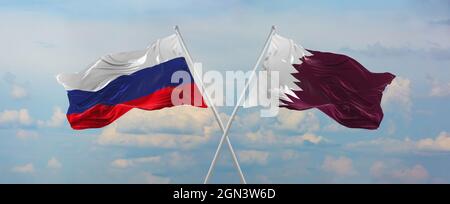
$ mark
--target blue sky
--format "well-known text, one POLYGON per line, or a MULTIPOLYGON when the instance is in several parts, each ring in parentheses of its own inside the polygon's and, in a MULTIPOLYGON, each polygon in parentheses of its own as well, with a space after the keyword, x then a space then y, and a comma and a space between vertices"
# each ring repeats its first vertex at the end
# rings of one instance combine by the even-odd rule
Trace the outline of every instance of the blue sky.
MULTIPOLYGON (((104 129, 83 131, 72 131, 64 118, 68 103, 65 91, 53 78, 57 73, 79 71, 103 54, 144 48, 156 39, 172 33, 173 25, 179 25, 195 60, 202 62, 205 70, 251 70, 271 25, 277 25, 279 33, 308 48, 349 54, 374 72, 388 71, 397 74, 397 79, 386 91, 383 103, 385 117, 379 130, 373 131, 344 129, 317 110, 300 112, 284 111, 276 118, 258 118, 259 109, 248 109, 240 112, 230 135, 249 183, 449 183, 450 153, 450 107, 450 3, 445 0, 353 1, 195 1, 35 1, 0 1, 0 141, 0 183, 200 183, 206 173, 220 136, 220 132, 210 111, 184 107, 149 112, 133 111, 104 129), (180 122, 173 126, 174 119, 180 122)), ((224 150, 212 179, 213 182, 239 182, 228 152, 224 150)), ((219 108, 225 122, 230 114, 230 108, 219 108)))

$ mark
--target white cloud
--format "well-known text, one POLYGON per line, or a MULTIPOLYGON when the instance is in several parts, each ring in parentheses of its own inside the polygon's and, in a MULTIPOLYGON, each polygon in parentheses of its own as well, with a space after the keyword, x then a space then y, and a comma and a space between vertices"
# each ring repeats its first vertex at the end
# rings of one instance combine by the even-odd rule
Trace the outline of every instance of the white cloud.
POLYGON ((260 130, 256 132, 249 132, 243 137, 239 139, 247 144, 252 145, 270 145, 289 146, 302 145, 307 142, 314 144, 318 144, 327 140, 321 136, 318 136, 312 133, 306 133, 302 135, 293 136, 289 136, 282 134, 274 134, 273 131, 264 131, 260 130))
POLYGON ((372 150, 379 151, 380 149, 386 152, 392 152, 396 153, 407 152, 418 152, 423 151, 427 152, 440 151, 450 151, 450 134, 447 132, 442 132, 435 138, 425 138, 417 140, 412 140, 408 138, 403 139, 403 140, 387 138, 379 138, 374 140, 354 142, 346 145, 346 148, 351 149, 358 150, 362 149, 367 150, 372 150))
POLYGON ((115 123, 103 129, 98 139, 98 144, 103 145, 135 146, 142 147, 175 148, 181 148, 186 149, 193 148, 206 143, 211 139, 212 134, 218 131, 218 127, 209 109, 203 109, 187 106, 180 106, 157 111, 150 111, 132 110, 121 118, 115 123))
MULTIPOLYGON (((5 110, 2 112, 0 112, 0 127, 29 127, 33 126, 42 127, 59 127, 63 124, 66 119, 66 115, 65 114, 60 107, 53 107, 53 113, 50 119, 46 121, 42 120, 36 120, 31 117, 29 113, 28 109, 24 108, 17 110, 5 110)), ((25 135, 21 133, 26 133, 22 130, 19 134, 25 135)))
POLYGON ((259 130, 256 132, 247 132, 243 138, 237 138, 243 140, 246 142, 252 144, 263 144, 272 145, 277 143, 280 142, 279 138, 280 137, 276 135, 271 131, 265 131, 259 130))
POLYGON ((154 133, 156 134, 130 134, 118 132, 116 127, 117 125, 116 123, 104 128, 97 141, 101 145, 125 146, 136 147, 145 147, 168 148, 172 149, 177 148, 187 149, 194 148, 209 141, 210 137, 209 135, 202 136, 200 135, 178 134, 154 133))
POLYGON ((139 164, 152 163, 157 163, 161 161, 161 157, 159 156, 153 156, 149 157, 144 157, 125 159, 117 159, 112 162, 111 161, 111 166, 115 167, 116 168, 128 168, 139 164))
POLYGON ((4 76, 3 78, 5 82, 11 86, 10 96, 14 99, 19 100, 17 99, 22 99, 28 97, 28 92, 24 86, 18 83, 17 83, 15 75, 9 72, 7 72, 4 76))
POLYGON ((191 155, 190 151, 182 152, 176 151, 171 152, 167 152, 160 155, 156 155, 137 157, 124 157, 113 160, 110 164, 114 172, 124 174, 124 176, 129 175, 131 172, 131 177, 127 179, 129 183, 150 184, 163 184, 170 183, 171 180, 170 175, 164 174, 155 175, 152 171, 163 172, 170 172, 174 171, 185 172, 190 172, 196 169, 192 167, 197 167, 195 158, 191 155), (152 172, 139 172, 143 169, 150 169, 152 172), (136 175, 136 171, 138 172, 136 175))
POLYGON ((328 125, 323 128, 324 131, 332 132, 336 132, 345 130, 348 128, 345 128, 337 123, 332 123, 328 125))
POLYGON ((63 124, 66 119, 66 115, 62 110, 60 107, 54 107, 53 109, 53 113, 50 119, 51 120, 43 121, 41 120, 37 121, 38 126, 41 127, 53 127, 51 128, 59 127, 63 124))
POLYGON ((277 117, 277 123, 275 127, 281 130, 288 130, 292 131, 303 132, 305 131, 310 132, 319 130, 320 126, 319 120, 318 119, 314 113, 315 112, 309 111, 295 111, 283 109, 280 109, 279 113, 277 117))
POLYGON ((62 166, 61 162, 54 157, 52 157, 47 163, 47 167, 51 169, 58 169, 62 168, 62 166))
POLYGON ((26 109, 22 109, 18 110, 6 110, 2 112, 0 112, 0 126, 14 126, 12 127, 21 126, 28 126, 32 124, 33 120, 29 114, 28 110, 26 109))
POLYGON ((428 171, 421 165, 415 165, 414 167, 397 170, 392 173, 392 177, 404 182, 409 183, 416 183, 426 181, 424 180, 428 179, 429 175, 428 171))
MULTIPOLYGON (((210 110, 206 109, 202 109, 186 106, 182 106, 156 111, 149 111, 133 110, 128 113, 111 125, 103 129, 98 139, 98 144, 103 145, 135 146, 142 147, 176 148, 180 147, 185 149, 197 147, 210 141, 212 135, 220 133, 218 126, 210 110)), ((277 131, 294 131, 299 132, 306 131, 310 132, 319 129, 319 123, 317 118, 313 112, 305 111, 307 112, 289 111, 285 110, 278 116, 276 123, 272 123, 268 126, 255 122, 254 125, 260 124, 259 128, 277 129, 277 131)), ((244 138, 239 138, 239 140, 243 140, 248 143, 263 144, 295 145, 304 144, 305 141, 315 144, 317 144, 325 140, 321 136, 317 136, 311 133, 306 133, 301 135, 289 137, 285 137, 281 135, 274 135, 272 131, 259 130, 255 132, 253 131, 247 133, 244 138)), ((236 125, 245 129, 250 127, 244 125, 261 119, 258 114, 257 118, 252 117, 257 114, 249 114, 241 118, 237 118, 236 125)), ((221 118, 227 118, 227 115, 222 113, 221 118)))
POLYGON ((150 135, 140 134, 130 134, 122 133, 118 132, 116 128, 117 124, 113 124, 103 129, 101 134, 98 139, 98 143, 101 145, 107 145, 130 146, 149 147, 170 148, 174 148, 178 145, 176 137, 170 135, 164 134, 154 134, 150 135))
POLYGON ((330 120, 330 123, 322 128, 323 131, 330 132, 352 132, 359 131, 356 129, 348 128, 340 124, 333 120, 330 120))
POLYGON ((373 177, 378 178, 382 177, 386 169, 385 163, 380 161, 375 161, 372 165, 370 169, 370 173, 373 177))
POLYGON ((22 99, 28 97, 28 93, 26 89, 24 87, 17 84, 13 84, 11 89, 11 93, 10 93, 12 98, 15 99, 22 99))
POLYGON ((411 91, 411 81, 408 79, 403 77, 397 76, 387 88, 383 95, 382 101, 382 105, 385 106, 395 105, 403 110, 408 117, 411 111, 412 106, 411 91))
POLYGON ((311 133, 306 133, 303 135, 294 137, 290 137, 286 138, 286 143, 289 144, 302 144, 305 142, 313 143, 314 144, 318 144, 323 141, 324 141, 324 138, 311 133))
POLYGON ((116 168, 128 168, 134 164, 134 162, 132 160, 128 159, 117 159, 112 162, 111 161, 111 166, 115 167, 116 168))
MULTIPOLYGON (((293 111, 284 109, 280 109, 279 115, 275 118, 260 118, 259 112, 253 112, 245 114, 241 117, 237 118, 236 126, 239 127, 240 132, 244 131, 246 132, 243 136, 239 133, 240 137, 232 137, 251 148, 267 146, 280 146, 285 147, 302 145, 306 143, 318 144, 326 141, 326 139, 312 132, 319 130, 320 126, 319 121, 314 111, 293 111)), ((233 131, 231 135, 235 134, 233 131)))
POLYGON ((268 161, 269 156, 269 152, 253 150, 241 150, 243 151, 238 151, 239 161, 242 163, 249 164, 253 164, 266 165, 268 161))
MULTIPOLYGON (((66 115, 65 115, 60 107, 54 107, 52 115, 50 119, 46 121, 40 120, 35 121, 30 115, 28 109, 23 108, 18 110, 5 110, 2 112, 0 112, 0 127, 28 127, 36 125, 39 127, 59 127, 63 124, 66 119, 66 115)), ((19 131, 17 136, 24 136, 25 131, 19 131)), ((32 132, 27 132, 30 133, 32 132)))
POLYGON ((292 150, 286 150, 282 151, 280 156, 282 160, 286 161, 296 159, 301 157, 301 155, 298 151, 292 150))
POLYGON ((172 168, 183 169, 191 167, 196 164, 196 159, 189 154, 180 152, 172 152, 165 155, 164 155, 162 160, 165 161, 166 165, 172 168))
POLYGON ((166 184, 170 183, 170 178, 159 176, 152 174, 153 173, 143 172, 145 173, 141 173, 130 180, 130 183, 145 184, 166 184))
POLYGON ((417 148, 421 150, 441 151, 450 151, 450 134, 447 132, 441 132, 435 139, 431 138, 427 138, 417 141, 417 148))
POLYGON ((39 135, 38 133, 34 131, 31 131, 20 129, 16 132, 16 137, 23 140, 32 139, 36 139, 40 136, 39 135))
POLYGON ((430 82, 431 80, 431 85, 430 96, 437 97, 443 97, 450 96, 450 82, 444 83, 439 82, 438 80, 431 77, 429 77, 430 82))
POLYGON ((125 169, 135 167, 140 167, 138 166, 149 164, 153 167, 157 167, 165 169, 169 168, 179 170, 190 168, 195 165, 197 161, 195 159, 192 155, 186 152, 181 152, 176 151, 172 152, 169 152, 161 155, 153 156, 142 157, 132 158, 120 158, 115 160, 111 162, 111 166, 118 169, 125 169))
POLYGON ((345 148, 355 150, 362 150, 366 151, 370 150, 375 151, 379 151, 381 150, 385 152, 394 152, 394 153, 410 151, 410 150, 414 149, 414 142, 409 139, 410 138, 406 138, 402 140, 398 139, 386 138, 377 138, 377 139, 365 141, 359 141, 351 143, 345 145, 345 148))
POLYGON ((13 172, 18 173, 29 174, 34 173, 35 170, 33 165, 32 163, 28 163, 28 164, 13 167, 12 170, 13 172))
POLYGON ((151 111, 144 111, 137 109, 133 109, 117 121, 118 127, 121 132, 130 133, 166 133, 170 130, 171 131, 182 133, 203 133, 206 128, 211 128, 208 126, 217 126, 213 115, 210 109, 203 109, 190 106, 178 106, 161 110, 151 111))
POLYGON ((326 157, 322 164, 322 169, 327 172, 335 174, 338 176, 351 176, 357 174, 357 173, 353 167, 352 160, 349 158, 343 156, 336 158, 335 158, 331 156, 326 156, 326 157))
POLYGON ((147 173, 143 175, 144 182, 148 184, 166 184, 170 183, 170 178, 158 176, 152 175, 154 174, 147 173))
POLYGON ((370 173, 372 177, 376 182, 381 183, 423 183, 427 181, 430 177, 428 172, 426 168, 418 164, 411 167, 399 167, 395 165, 380 161, 375 161, 372 165, 370 169, 370 173))

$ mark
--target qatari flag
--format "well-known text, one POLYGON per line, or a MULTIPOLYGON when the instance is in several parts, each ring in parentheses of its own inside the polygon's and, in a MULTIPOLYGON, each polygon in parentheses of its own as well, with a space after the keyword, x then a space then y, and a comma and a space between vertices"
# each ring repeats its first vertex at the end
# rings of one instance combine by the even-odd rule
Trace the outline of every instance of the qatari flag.
POLYGON ((264 68, 268 70, 279 71, 281 87, 279 91, 280 97, 280 107, 301 111, 313 108, 317 108, 330 117, 339 123, 350 128, 377 129, 382 121, 383 113, 380 103, 382 98, 382 94, 387 85, 391 83, 395 76, 390 73, 373 73, 369 71, 357 61, 345 55, 310 50, 306 50, 296 44, 291 40, 275 34, 272 39, 268 49, 264 63, 264 68))

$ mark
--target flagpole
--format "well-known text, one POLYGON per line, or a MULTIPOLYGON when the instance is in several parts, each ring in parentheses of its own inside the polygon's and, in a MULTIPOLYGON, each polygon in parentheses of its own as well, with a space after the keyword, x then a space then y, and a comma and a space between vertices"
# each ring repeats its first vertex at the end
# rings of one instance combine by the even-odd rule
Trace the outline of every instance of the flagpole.
MULTIPOLYGON (((210 105, 213 112, 216 120, 222 132, 226 131, 225 130, 223 123, 209 95, 206 91, 201 76, 200 77, 195 69, 193 61, 186 47, 178 26, 175 26, 175 31, 180 40, 183 49, 187 56, 188 60, 187 60, 190 65, 190 67, 192 67, 194 74, 196 77, 202 88, 202 94, 204 94, 206 98, 206 99, 210 105)), ((239 174, 242 183, 246 184, 246 181, 238 161, 234 150, 228 137, 227 138, 227 144, 230 151, 231 152, 234 164, 239 174)))
POLYGON ((263 48, 260 55, 257 60, 256 64, 255 64, 251 74, 248 81, 247 81, 239 99, 227 123, 227 124, 215 153, 214 157, 212 161, 204 182, 206 184, 209 180, 212 172, 216 164, 218 156, 222 148, 224 140, 228 140, 228 136, 227 135, 229 131, 231 125, 243 99, 244 99, 246 90, 248 89, 249 85, 254 77, 257 69, 267 49, 269 44, 272 37, 275 32, 275 26, 272 26, 271 30, 263 48))

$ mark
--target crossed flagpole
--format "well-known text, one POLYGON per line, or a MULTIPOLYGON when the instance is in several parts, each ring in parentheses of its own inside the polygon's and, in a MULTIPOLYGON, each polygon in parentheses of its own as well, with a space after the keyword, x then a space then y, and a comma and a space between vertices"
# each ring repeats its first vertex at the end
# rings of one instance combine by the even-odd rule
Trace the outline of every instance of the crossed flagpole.
POLYGON ((245 94, 250 84, 253 79, 271 40, 271 39, 275 32, 275 26, 272 26, 271 30, 262 50, 261 53, 256 62, 249 78, 245 85, 244 90, 243 90, 235 107, 234 108, 225 128, 216 108, 209 95, 206 91, 201 76, 199 76, 194 66, 194 62, 186 46, 181 34, 179 27, 175 26, 175 31, 177 35, 180 40, 182 48, 186 54, 187 60, 190 68, 192 67, 196 80, 200 83, 201 87, 201 93, 205 96, 208 103, 210 105, 216 120, 219 126, 223 133, 208 171, 203 184, 207 184, 215 167, 218 157, 222 149, 225 140, 231 153, 234 165, 238 172, 242 183, 246 184, 245 178, 240 166, 236 155, 228 135, 229 130, 240 106, 243 101, 245 97, 245 94))

